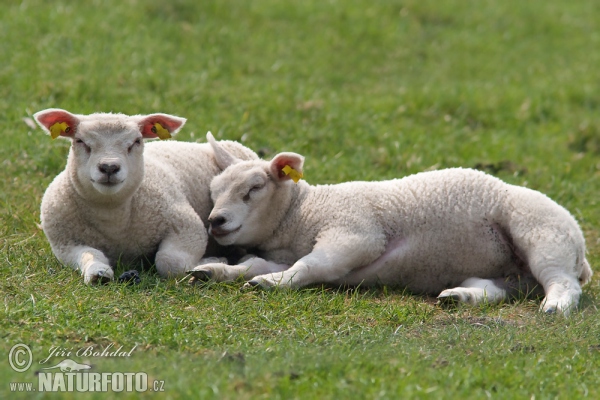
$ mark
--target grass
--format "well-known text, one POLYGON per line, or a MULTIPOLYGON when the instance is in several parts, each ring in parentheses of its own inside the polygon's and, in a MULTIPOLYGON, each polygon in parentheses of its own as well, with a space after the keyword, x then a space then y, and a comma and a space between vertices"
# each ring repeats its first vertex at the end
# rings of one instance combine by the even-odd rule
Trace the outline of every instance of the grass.
MULTIPOLYGON (((306 155, 305 178, 312 183, 390 179, 429 169, 457 166, 481 168, 511 183, 528 186, 546 193, 576 215, 586 235, 590 264, 599 266, 600 121, 597 67, 600 63, 600 10, 594 2, 413 0, 399 1, 210 1, 172 0, 80 2, 27 0, 4 3, 0 23, 0 121, 6 128, 0 142, 0 289, 5 305, 1 311, 0 396, 43 397, 44 393, 9 393, 9 382, 37 382, 33 369, 19 375, 6 362, 11 346, 24 342, 31 347, 36 368, 54 345, 70 349, 138 346, 130 358, 73 357, 76 361, 94 364, 96 372, 143 372, 165 383, 161 398, 242 398, 599 398, 600 328, 596 312, 600 291, 596 279, 585 288, 581 311, 568 319, 537 314, 537 301, 451 310, 437 308, 434 300, 384 288, 351 290, 316 288, 298 291, 241 292, 239 284, 211 284, 191 288, 185 281, 161 280, 151 271, 143 272, 141 285, 88 287, 74 271, 58 263, 37 223, 42 192, 65 165, 68 142, 52 140, 23 121, 41 108, 58 107, 77 113, 112 111, 131 114, 165 112, 189 118, 178 140, 203 141, 207 129, 222 138, 239 140, 269 157, 284 149, 306 155)), ((68 399, 82 394, 62 393, 68 399)))

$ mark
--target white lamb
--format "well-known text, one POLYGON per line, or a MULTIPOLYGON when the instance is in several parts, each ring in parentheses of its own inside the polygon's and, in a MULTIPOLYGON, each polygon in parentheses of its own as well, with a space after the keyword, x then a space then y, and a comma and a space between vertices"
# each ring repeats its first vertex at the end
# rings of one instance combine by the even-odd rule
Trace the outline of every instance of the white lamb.
POLYGON ((418 293, 436 294, 441 300, 478 304, 483 302, 496 303, 523 292, 530 292, 538 282, 546 293, 540 310, 567 314, 578 305, 582 286, 591 279, 592 271, 586 259, 584 238, 576 221, 566 210, 544 195, 534 190, 507 184, 482 172, 460 168, 421 173, 400 179, 380 182, 351 182, 334 185, 312 186, 303 181, 293 184, 302 176, 303 156, 293 153, 280 153, 270 162, 261 160, 241 161, 208 136, 218 163, 225 170, 211 182, 211 195, 215 204, 209 218, 210 232, 221 245, 239 245, 257 249, 264 259, 251 258, 236 266, 214 263, 196 267, 192 273, 195 279, 233 280, 241 276, 252 286, 296 288, 315 283, 329 283, 337 285, 397 285, 418 293))
MULTIPOLYGON (((210 180, 221 171, 217 165, 210 145, 170 141, 144 144, 142 139, 169 138, 180 130, 186 120, 175 116, 160 114, 128 116, 122 114, 98 113, 87 115, 76 115, 60 109, 47 109, 33 115, 39 125, 54 138, 61 136, 72 139, 66 169, 57 176, 45 192, 41 208, 41 224, 56 257, 62 262, 80 270, 86 283, 113 279, 112 267, 118 260, 129 262, 140 258, 153 259, 160 276, 182 276, 186 270, 198 265, 207 248, 208 236, 205 223, 212 206, 209 190, 210 180)), ((221 142, 224 147, 244 159, 258 159, 254 152, 235 142, 221 142)))

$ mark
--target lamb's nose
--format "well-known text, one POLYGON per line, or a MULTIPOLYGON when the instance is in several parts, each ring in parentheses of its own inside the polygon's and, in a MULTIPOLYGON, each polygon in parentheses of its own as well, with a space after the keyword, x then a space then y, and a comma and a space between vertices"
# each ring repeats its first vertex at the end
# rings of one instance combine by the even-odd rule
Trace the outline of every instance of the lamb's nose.
POLYGON ((119 172, 120 168, 121 167, 117 164, 113 164, 103 163, 98 165, 98 170, 104 174, 110 175, 119 172))
POLYGON ((225 224, 226 222, 226 218, 222 216, 215 216, 217 217, 207 219, 213 228, 219 227, 225 224))

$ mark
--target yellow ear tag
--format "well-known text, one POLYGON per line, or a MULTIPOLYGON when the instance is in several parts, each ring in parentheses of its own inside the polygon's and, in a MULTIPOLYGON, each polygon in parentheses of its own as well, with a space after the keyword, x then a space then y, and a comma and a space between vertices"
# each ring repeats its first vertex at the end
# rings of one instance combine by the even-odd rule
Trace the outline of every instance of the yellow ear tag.
POLYGON ((288 165, 286 165, 282 170, 285 174, 290 176, 291 179, 296 183, 301 179, 303 178, 303 173, 299 172, 292 168, 288 165))
POLYGON ((66 122, 58 123, 58 122, 54 124, 49 128, 50 130, 52 139, 56 139, 58 137, 69 128, 68 124, 66 122))
POLYGON ((172 137, 169 131, 163 127, 160 123, 155 123, 153 127, 153 131, 161 140, 168 139, 172 137))

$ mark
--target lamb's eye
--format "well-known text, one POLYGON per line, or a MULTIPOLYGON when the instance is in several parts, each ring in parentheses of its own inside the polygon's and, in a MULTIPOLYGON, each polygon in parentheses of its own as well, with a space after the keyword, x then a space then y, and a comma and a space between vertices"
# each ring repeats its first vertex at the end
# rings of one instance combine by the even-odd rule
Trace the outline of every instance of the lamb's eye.
POLYGON ((252 193, 257 191, 263 188, 265 186, 263 185, 254 185, 243 198, 243 202, 244 200, 246 202, 250 200, 250 196, 252 193))
POLYGON ((82 140, 80 139, 76 139, 75 141, 77 145, 83 146, 86 152, 89 153, 91 152, 91 148, 82 140))
POLYGON ((136 145, 137 146, 141 144, 141 139, 139 138, 137 139, 136 139, 133 143, 128 149, 128 153, 130 153, 136 145))

